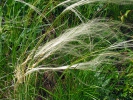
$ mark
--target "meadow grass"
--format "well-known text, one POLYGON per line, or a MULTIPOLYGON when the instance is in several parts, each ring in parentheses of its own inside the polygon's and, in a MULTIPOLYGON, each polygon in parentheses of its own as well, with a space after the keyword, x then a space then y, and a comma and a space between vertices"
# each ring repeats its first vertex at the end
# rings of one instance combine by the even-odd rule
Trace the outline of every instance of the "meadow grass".
POLYGON ((133 78, 132 80, 133 72, 133 53, 132 49, 133 45, 132 33, 132 29, 133 0, 72 0, 65 0, 67 1, 59 0, 56 1, 52 0, 47 1, 39 0, 4 0, 6 1, 1 1, 0 14, 1 15, 0 20, 0 99, 19 100, 76 100, 122 100, 120 99, 129 100, 133 100, 133 78))

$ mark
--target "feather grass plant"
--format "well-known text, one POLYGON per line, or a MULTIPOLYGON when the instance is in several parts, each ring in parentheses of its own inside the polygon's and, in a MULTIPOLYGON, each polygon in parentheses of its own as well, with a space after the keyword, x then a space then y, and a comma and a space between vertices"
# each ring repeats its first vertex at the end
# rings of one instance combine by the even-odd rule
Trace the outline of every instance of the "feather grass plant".
MULTIPOLYGON (((28 73, 32 73, 32 70, 35 71, 42 69, 46 69, 37 67, 41 62, 48 58, 52 55, 54 55, 59 52, 60 54, 64 53, 63 54, 76 56, 80 59, 77 59, 73 62, 77 62, 77 64, 75 65, 68 65, 64 67, 52 68, 46 68, 47 70, 49 69, 53 69, 54 71, 54 68, 59 70, 61 70, 57 68, 65 69, 69 68, 88 69, 86 68, 81 66, 85 66, 83 65, 90 67, 98 65, 102 63, 102 61, 105 61, 106 62, 108 56, 115 56, 119 57, 119 53, 117 52, 113 52, 110 50, 125 48, 132 47, 132 44, 129 43, 133 41, 133 40, 117 43, 117 39, 120 34, 122 35, 123 34, 119 32, 115 32, 115 28, 122 26, 122 24, 117 22, 101 22, 99 21, 104 21, 99 19, 95 20, 93 20, 87 23, 82 24, 74 28, 70 29, 65 32, 60 36, 55 39, 54 39, 42 46, 41 45, 35 53, 35 55, 32 54, 34 54, 34 50, 20 66, 21 66, 25 67, 21 69, 23 69, 27 68, 26 71, 26 76, 28 73), (92 58, 93 59, 88 62, 80 63, 78 63, 84 59, 85 60, 89 57, 87 56, 91 56, 92 58), (99 47, 103 49, 97 50, 98 48, 95 50, 95 46, 98 45, 104 44, 108 46, 101 47, 99 47), (28 64, 26 63, 30 63, 30 65, 28 66, 24 66, 28 64), (93 41, 94 40, 96 40, 97 38, 98 42, 93 41), (95 60, 92 56, 96 56, 95 60), (92 40, 92 41, 88 40, 91 38, 92 40), (108 40, 106 39, 107 37, 108 39, 108 40), (74 53, 72 52, 75 51, 74 53), (110 28, 111 26, 111 30, 110 28), (113 28, 114 26, 114 30, 113 28)), ((16 74, 16 78, 18 76, 23 76, 21 75, 16 74)), ((15 71, 22 74, 23 73, 18 71, 15 71)), ((44 66, 46 66, 45 63, 44 66)), ((57 65, 60 66, 62 65, 57 65)))

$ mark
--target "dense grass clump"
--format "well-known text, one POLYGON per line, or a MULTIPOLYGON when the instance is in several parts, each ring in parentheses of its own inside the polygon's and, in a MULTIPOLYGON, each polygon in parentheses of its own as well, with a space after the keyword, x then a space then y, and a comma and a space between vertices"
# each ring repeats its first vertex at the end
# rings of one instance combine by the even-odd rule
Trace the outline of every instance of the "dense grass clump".
POLYGON ((133 38, 132 34, 133 14, 133 0, 64 0, 51 0, 47 1, 41 0, 7 0, 3 1, 0 1, 0 67, 0 99, 19 100, 73 100, 133 100, 133 78, 132 80, 133 72, 133 38))

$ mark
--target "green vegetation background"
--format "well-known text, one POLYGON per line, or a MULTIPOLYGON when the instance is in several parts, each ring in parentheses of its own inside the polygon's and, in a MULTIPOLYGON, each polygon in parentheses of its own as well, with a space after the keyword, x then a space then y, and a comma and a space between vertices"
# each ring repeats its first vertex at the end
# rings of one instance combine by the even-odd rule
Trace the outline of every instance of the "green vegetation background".
MULTIPOLYGON (((67 13, 60 15, 65 8, 64 6, 61 6, 54 8, 56 6, 64 0, 26 0, 24 1, 34 6, 39 9, 42 14, 42 16, 33 9, 25 4, 12 0, 2 0, 0 3, 0 100, 33 100, 46 100, 44 99, 53 100, 133 100, 133 60, 128 61, 116 64, 103 64, 102 67, 98 68, 97 71, 85 70, 66 70, 62 72, 57 72, 53 71, 47 72, 38 72, 32 75, 30 81, 27 83, 21 83, 16 92, 14 87, 15 75, 14 77, 15 70, 17 65, 25 60, 30 51, 34 48, 40 39, 48 32, 51 34, 45 36, 42 43, 40 44, 44 44, 53 39, 59 36, 65 30, 76 26, 82 23, 81 21, 73 12, 69 11, 67 13), (43 17, 46 16, 47 20, 43 17)), ((133 5, 129 4, 130 5, 121 5, 108 3, 96 2, 97 3, 87 4, 77 7, 77 10, 84 16, 83 21, 89 20, 97 18, 106 18, 111 21, 116 20, 128 25, 132 26, 133 22, 133 15, 132 11, 133 9, 133 5), (128 17, 125 17, 127 13, 128 17)), ((122 27, 121 30, 123 33, 123 37, 118 39, 118 41, 122 41, 123 38, 128 39, 126 35, 132 39, 132 29, 129 29, 122 27)), ((72 56, 61 56, 62 60, 57 60, 53 63, 59 64, 63 62, 69 64, 75 60, 75 57, 71 62, 72 56)), ((132 48, 131 48, 118 51, 124 55, 129 55, 132 57, 133 53, 132 48), (128 50, 128 54, 126 53, 128 50)), ((51 63, 48 59, 46 63, 51 63)), ((50 58, 53 59, 56 55, 50 58)), ((100 48, 100 44, 99 46, 96 48, 100 48)))

